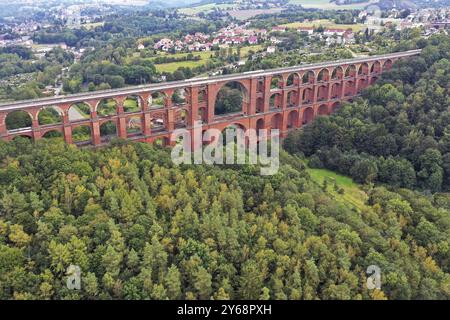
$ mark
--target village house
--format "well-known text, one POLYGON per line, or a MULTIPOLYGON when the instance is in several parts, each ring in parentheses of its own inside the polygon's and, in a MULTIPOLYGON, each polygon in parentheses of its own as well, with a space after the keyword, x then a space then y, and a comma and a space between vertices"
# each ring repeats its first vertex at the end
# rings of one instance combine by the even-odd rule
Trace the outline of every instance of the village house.
POLYGON ((297 32, 301 33, 305 33, 309 35, 312 35, 314 32, 314 28, 312 27, 299 27, 297 30, 297 32))

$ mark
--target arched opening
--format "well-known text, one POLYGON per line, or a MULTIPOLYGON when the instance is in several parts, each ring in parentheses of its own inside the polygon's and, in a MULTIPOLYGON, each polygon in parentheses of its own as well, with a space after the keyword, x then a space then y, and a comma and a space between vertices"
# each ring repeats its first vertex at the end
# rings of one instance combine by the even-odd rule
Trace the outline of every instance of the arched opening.
POLYGON ((368 86, 368 83, 366 79, 359 79, 358 84, 358 94, 361 94, 364 89, 368 86))
POLYGON ((282 107, 282 96, 280 93, 276 93, 272 95, 270 99, 270 110, 281 109, 282 107))
POLYGON ((99 103, 97 107, 97 115, 102 118, 103 117, 113 116, 117 114, 117 104, 116 100, 112 99, 104 99, 99 102, 99 103))
POLYGON ((298 86, 299 84, 299 79, 300 79, 298 74, 296 73, 291 73, 288 77, 286 82, 286 86, 290 87, 293 86, 298 86))
POLYGON ((198 93, 198 103, 203 103, 207 101, 207 89, 205 88, 201 88, 198 93))
POLYGON ((207 108, 203 107, 202 107, 198 109, 198 120, 202 122, 202 123, 206 123, 208 118, 207 108))
POLYGON ((303 91, 303 99, 302 97, 303 104, 308 104, 312 103, 313 99, 313 90, 310 88, 308 88, 303 91))
POLYGON ((290 129, 299 127, 298 123, 299 118, 299 114, 297 110, 293 110, 295 111, 290 112, 288 116, 287 123, 287 128, 290 129))
POLYGON ((216 97, 214 113, 216 115, 223 115, 235 113, 245 112, 246 108, 247 100, 247 95, 245 87, 241 83, 233 81, 224 85, 219 91, 216 97))
MULTIPOLYGON (((246 128, 243 125, 239 124, 231 124, 222 130, 223 145, 226 146, 228 142, 228 141, 236 143, 238 142, 238 134, 245 135, 246 128)), ((241 142, 243 138, 246 139, 243 141, 246 145, 247 141, 246 137, 241 136, 241 142)))
POLYGON ((345 95, 346 97, 355 95, 355 82, 353 81, 349 81, 346 83, 345 90, 345 95))
POLYGON ((372 77, 370 81, 371 84, 374 84, 378 79, 378 77, 372 77))
POLYGON ((314 112, 312 108, 310 106, 303 111, 303 124, 307 124, 311 122, 314 118, 314 112))
POLYGON ((334 69, 332 73, 332 79, 335 80, 342 80, 344 76, 344 72, 342 67, 338 67, 334 69))
POLYGON ((379 74, 381 71, 381 63, 379 61, 375 61, 372 66, 371 69, 371 74, 379 74))
POLYGON ((90 118, 91 111, 91 107, 86 103, 80 102, 81 103, 76 103, 71 106, 68 111, 68 115, 69 121, 73 122, 74 121, 79 121, 86 120, 90 118))
POLYGON ((288 97, 287 101, 288 107, 294 107, 298 105, 298 92, 296 91, 291 91, 288 93, 288 97))
POLYGON ((313 71, 309 71, 305 73, 302 78, 302 83, 305 84, 314 84, 315 80, 315 75, 313 71))
POLYGON ((90 144, 92 143, 92 139, 91 128, 89 125, 80 125, 82 126, 78 126, 72 130, 72 139, 74 143, 81 145, 85 145, 90 144))
POLYGON ((152 129, 153 132, 164 131, 166 128, 166 117, 164 114, 160 113, 152 115, 151 123, 152 129))
POLYGON ((324 105, 320 105, 318 109, 318 115, 328 115, 328 109, 327 105, 323 104, 324 105))
POLYGON ((45 107, 40 110, 38 116, 38 121, 39 125, 46 125, 61 124, 63 121, 63 112, 59 107, 53 106, 49 106, 51 107, 45 107))
POLYGON ((181 106, 186 104, 189 94, 188 90, 187 90, 183 88, 179 88, 181 89, 176 89, 172 95, 172 101, 173 105, 177 106, 181 106))
POLYGON ((346 78, 351 77, 355 77, 356 75, 356 66, 354 65, 350 65, 346 68, 345 75, 346 78))
POLYGON ((63 139, 63 133, 61 131, 57 130, 52 130, 45 132, 42 136, 43 139, 63 139))
POLYGON ((162 92, 153 92, 150 96, 148 102, 149 108, 154 108, 154 109, 158 108, 162 108, 165 107, 166 95, 162 92))
POLYGON ((369 71, 369 67, 367 63, 363 63, 359 68, 358 73, 358 75, 368 75, 369 71))
POLYGON ((136 116, 132 116, 127 118, 126 127, 127 135, 130 136, 142 134, 142 116, 138 115, 136 116))
POLYGON ((31 115, 27 112, 20 110, 9 112, 5 119, 6 129, 8 130, 15 130, 26 129, 31 128, 32 120, 31 115))
POLYGON ((386 60, 383 66, 384 71, 385 70, 389 70, 391 69, 393 64, 392 60, 388 59, 389 60, 386 60))
POLYGON ((159 148, 163 148, 169 145, 169 139, 166 137, 162 137, 158 138, 153 141, 153 145, 159 147, 159 148))
POLYGON ((274 75, 271 80, 271 90, 282 89, 283 85, 283 80, 281 75, 274 75))
POLYGON ((342 87, 340 83, 336 83, 332 85, 331 94, 331 99, 336 99, 340 97, 341 93, 342 87))
POLYGON ((9 130, 19 130, 24 129, 31 128, 32 124, 32 119, 31 115, 27 112, 20 110, 9 112, 5 119, 6 129, 9 130))
POLYGON ((257 83, 257 92, 260 93, 264 92, 264 78, 258 78, 257 83))
POLYGON ((141 99, 139 96, 129 96, 125 99, 123 108, 125 113, 131 113, 138 112, 142 110, 141 99))
POLYGON ((326 101, 328 97, 328 86, 324 85, 318 87, 317 96, 317 101, 326 101))
POLYGON ((271 127, 272 131, 274 129, 282 130, 282 115, 278 113, 273 116, 272 115, 271 122, 271 127))
POLYGON ((113 138, 117 136, 117 126, 115 122, 113 121, 109 121, 102 123, 100 126, 100 132, 101 142, 103 143, 108 142, 113 138))
POLYGON ((338 102, 335 102, 332 106, 331 108, 332 112, 336 112, 341 106, 342 105, 338 102))
POLYGON ((258 119, 256 123, 256 129, 258 138, 259 137, 263 135, 264 134, 263 131, 260 132, 260 130, 263 130, 265 129, 265 122, 263 118, 259 119, 258 119))
POLYGON ((21 135, 17 135, 12 138, 13 141, 20 140, 28 142, 32 142, 33 139, 32 138, 30 135, 22 134, 21 135))
POLYGON ((329 70, 327 69, 323 69, 319 72, 318 77, 318 82, 324 82, 329 81, 329 70))
POLYGON ((264 111, 264 99, 262 97, 258 97, 256 100, 256 113, 263 113, 264 111))
POLYGON ((178 128, 183 128, 187 127, 188 123, 188 113, 186 109, 179 109, 181 110, 177 110, 175 116, 175 127, 178 128))

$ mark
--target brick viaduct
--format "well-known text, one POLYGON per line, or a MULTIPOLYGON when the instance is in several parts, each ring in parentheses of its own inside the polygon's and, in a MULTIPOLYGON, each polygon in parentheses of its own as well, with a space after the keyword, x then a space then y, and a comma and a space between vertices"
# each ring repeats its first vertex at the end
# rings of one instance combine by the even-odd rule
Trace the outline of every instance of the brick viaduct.
POLYGON ((229 75, 141 86, 18 102, 0 105, 0 139, 11 140, 18 136, 25 136, 36 140, 59 134, 69 144, 101 146, 108 143, 113 136, 130 140, 148 142, 157 142, 168 145, 171 132, 178 128, 192 129, 194 121, 202 121, 202 130, 213 128, 221 130, 232 124, 246 129, 279 129, 283 137, 289 130, 297 128, 311 121, 318 115, 328 115, 344 102, 352 99, 368 86, 374 83, 383 71, 389 69, 396 60, 420 54, 420 50, 404 52, 368 57, 229 75), (243 98, 242 109, 238 112, 222 115, 215 114, 215 103, 219 90, 229 83, 236 83, 241 89, 243 98), (28 114, 30 119, 23 128, 9 127, 8 117, 24 112, 28 114), (57 121, 47 121, 49 112, 56 116, 57 121))

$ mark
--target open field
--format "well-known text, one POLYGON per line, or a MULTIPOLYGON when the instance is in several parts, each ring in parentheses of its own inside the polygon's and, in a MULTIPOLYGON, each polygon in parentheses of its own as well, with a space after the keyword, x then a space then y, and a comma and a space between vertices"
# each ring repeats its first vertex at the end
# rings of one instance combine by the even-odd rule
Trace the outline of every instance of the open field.
POLYGON ((344 203, 349 203, 358 209, 363 210, 366 206, 365 204, 368 197, 366 193, 362 190, 358 184, 354 182, 351 178, 341 175, 329 170, 323 169, 314 169, 308 168, 307 171, 315 182, 322 186, 325 179, 328 179, 328 185, 327 192, 333 196, 337 201, 344 203), (344 192, 343 194, 339 194, 338 192, 334 190, 334 180, 339 188, 343 188, 344 192))
MULTIPOLYGON (((199 56, 202 58, 197 61, 183 61, 166 63, 160 64, 156 64, 155 66, 158 72, 172 72, 176 71, 179 67, 185 67, 194 68, 203 65, 208 61, 212 60, 214 56, 214 51, 205 51, 203 52, 193 52, 192 54, 195 56, 199 56)), ((262 48, 260 45, 241 47, 241 54, 242 58, 246 58, 250 50, 257 51, 262 48)), ((177 54, 170 55, 171 57, 178 58, 183 57, 188 55, 188 53, 179 53, 177 54)), ((234 52, 238 49, 233 48, 234 52)), ((169 55, 164 53, 161 55, 169 55)), ((154 57, 149 59, 154 60, 154 57)))
POLYGON ((106 23, 104 22, 95 22, 97 23, 92 23, 82 24, 81 26, 89 30, 94 28, 103 26, 106 23))
POLYGON ((225 10, 230 10, 236 8, 236 4, 218 4, 210 3, 212 4, 207 4, 199 6, 190 7, 178 9, 178 12, 187 15, 194 15, 198 14, 202 12, 207 12, 212 10, 216 8, 218 9, 225 10))
POLYGON ((244 20, 249 19, 255 16, 263 14, 272 14, 280 12, 284 9, 281 8, 274 8, 270 9, 258 9, 238 10, 231 10, 227 12, 233 17, 240 20, 244 20))
POLYGON ((313 8, 325 10, 346 10, 362 9, 371 4, 378 2, 378 0, 369 0, 365 2, 346 5, 337 5, 335 2, 331 3, 330 0, 290 0, 289 3, 297 5, 301 5, 305 8, 313 8))
POLYGON ((315 20, 307 22, 295 22, 281 25, 281 26, 292 29, 296 29, 300 27, 318 27, 322 25, 323 26, 327 28, 347 29, 351 28, 354 32, 357 32, 362 30, 366 28, 367 27, 363 24, 337 24, 329 20, 325 19, 321 19, 319 20, 315 20))

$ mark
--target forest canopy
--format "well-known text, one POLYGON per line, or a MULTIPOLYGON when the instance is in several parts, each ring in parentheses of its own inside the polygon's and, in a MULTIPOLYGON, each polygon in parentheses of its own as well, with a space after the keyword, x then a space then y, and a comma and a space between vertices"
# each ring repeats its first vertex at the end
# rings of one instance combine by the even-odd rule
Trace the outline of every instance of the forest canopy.
POLYGON ((34 144, 20 138, 8 143, 0 141, 0 299, 314 299, 450 299, 450 219, 447 201, 404 189, 394 192, 380 186, 367 189, 368 199, 363 209, 358 209, 335 199, 327 190, 312 181, 301 159, 282 152, 282 165, 278 174, 262 178, 257 167, 190 166, 174 167, 170 159, 170 151, 142 143, 130 144, 119 142, 100 150, 79 149, 56 141, 40 141, 34 144), (366 286, 366 268, 377 264, 382 270, 383 290, 369 291, 366 286), (69 290, 66 286, 66 270, 72 264, 80 267, 82 272, 82 290, 69 290))

